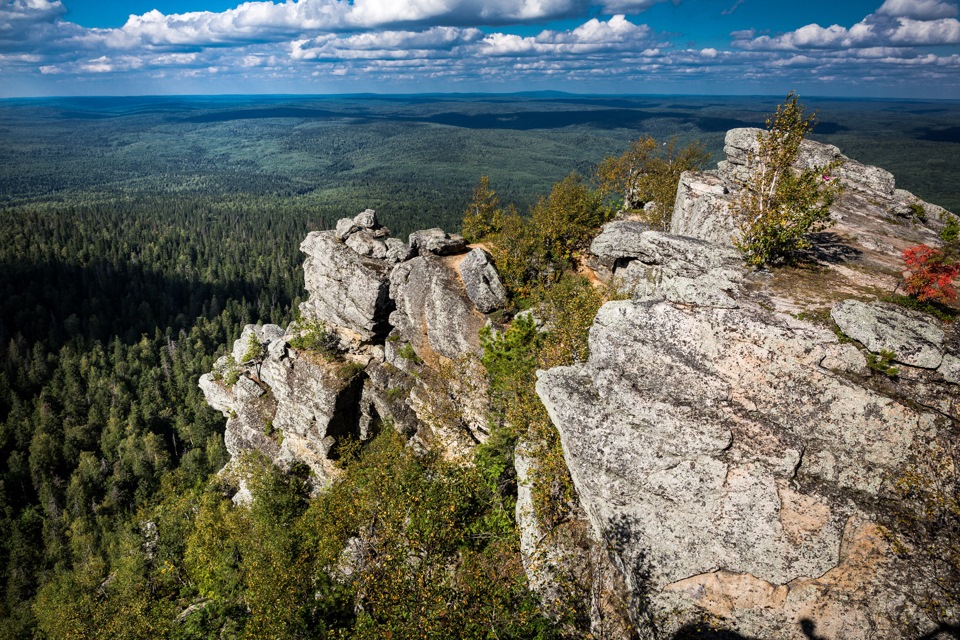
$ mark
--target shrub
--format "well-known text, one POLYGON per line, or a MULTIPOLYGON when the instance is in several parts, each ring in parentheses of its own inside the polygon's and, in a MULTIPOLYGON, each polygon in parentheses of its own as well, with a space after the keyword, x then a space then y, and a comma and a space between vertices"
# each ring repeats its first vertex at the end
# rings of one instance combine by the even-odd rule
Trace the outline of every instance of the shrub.
POLYGON ((899 372, 896 367, 892 366, 897 356, 895 352, 888 350, 882 350, 878 353, 869 353, 867 357, 867 364, 870 369, 888 377, 896 377, 899 372))
POLYGON ((942 218, 945 224, 938 235, 945 245, 954 245, 960 242, 960 217, 948 214, 944 214, 942 218))
POLYGON ((569 266, 575 252, 586 249, 598 229, 613 216, 613 210, 605 205, 600 193, 591 189, 584 181, 582 177, 574 173, 554 185, 548 197, 540 199, 532 212, 532 223, 552 263, 558 267, 569 266))
POLYGON ((802 140, 815 124, 815 114, 807 115, 792 91, 767 123, 767 131, 758 133, 758 150, 749 154, 750 176, 733 202, 732 211, 740 237, 734 242, 749 264, 757 266, 782 263, 793 258, 797 252, 810 246, 807 234, 826 228, 830 224, 829 207, 841 190, 841 184, 831 173, 841 165, 840 161, 801 170, 794 167, 802 140))
POLYGON ((647 136, 633 142, 628 150, 618 157, 608 157, 599 164, 595 173, 599 192, 605 196, 615 195, 623 197, 623 210, 642 209, 646 203, 655 203, 651 211, 645 214, 646 221, 655 229, 665 231, 669 229, 674 207, 677 187, 681 174, 685 171, 702 169, 710 157, 701 143, 692 143, 680 149, 676 149, 676 138, 660 144, 653 137, 647 136))
POLYGON ((339 352, 338 338, 334 332, 329 331, 323 323, 318 321, 306 321, 300 320, 300 333, 290 341, 290 346, 298 350, 314 351, 328 357, 336 357, 339 352))
POLYGON ((499 232, 503 225, 503 212, 500 208, 499 200, 495 192, 489 187, 489 180, 488 176, 483 176, 474 191, 473 199, 467 208, 464 214, 461 233, 467 241, 472 243, 477 242, 488 236, 499 232))
POLYGON ((960 274, 960 264, 944 251, 922 244, 907 248, 903 252, 903 257, 907 270, 904 274, 904 283, 907 294, 922 302, 928 301, 945 304, 956 299, 957 293, 952 283, 960 274))

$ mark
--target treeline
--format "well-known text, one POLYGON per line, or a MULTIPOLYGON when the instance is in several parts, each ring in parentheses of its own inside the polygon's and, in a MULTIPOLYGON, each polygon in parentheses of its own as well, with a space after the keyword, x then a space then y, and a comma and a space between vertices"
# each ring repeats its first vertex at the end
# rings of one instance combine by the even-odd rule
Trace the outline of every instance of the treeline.
POLYGON ((248 322, 287 322, 303 288, 298 245, 307 231, 325 223, 306 212, 290 214, 195 198, 145 199, 75 206, 49 205, 0 210, 0 621, 0 637, 32 637, 36 630, 36 613, 97 593, 130 555, 143 540, 144 514, 161 503, 164 494, 182 496, 201 489, 226 460, 222 417, 207 407, 195 381, 248 322), (34 607, 38 594, 45 606, 34 607))

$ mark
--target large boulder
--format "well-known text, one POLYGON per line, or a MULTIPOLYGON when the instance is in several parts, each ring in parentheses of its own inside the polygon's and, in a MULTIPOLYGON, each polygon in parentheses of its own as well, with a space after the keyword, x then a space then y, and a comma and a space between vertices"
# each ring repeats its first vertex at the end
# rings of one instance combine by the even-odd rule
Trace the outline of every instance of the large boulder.
POLYGON ((393 307, 389 296, 390 268, 385 261, 361 255, 336 238, 335 232, 310 232, 300 248, 307 256, 304 266, 306 288, 311 297, 300 306, 303 316, 309 320, 321 321, 332 327, 356 335, 362 342, 384 337, 389 331, 388 318, 393 307))
POLYGON ((390 321, 413 346, 420 358, 430 361, 436 353, 450 360, 479 350, 478 331, 485 321, 483 316, 477 312, 457 274, 437 257, 421 256, 396 265, 391 276, 390 294, 396 303, 396 310, 390 317, 390 321))
POLYGON ((506 305, 507 292, 492 261, 490 254, 480 248, 475 248, 469 252, 459 266, 459 270, 469 298, 482 313, 489 313, 506 305))
POLYGON ((614 282, 620 290, 631 293, 635 300, 659 300, 719 307, 736 307, 736 302, 731 294, 740 289, 743 271, 738 254, 730 248, 696 239, 651 231, 643 223, 628 221, 614 221, 606 225, 591 245, 591 251, 603 264, 608 265, 614 282))
POLYGON ((443 256, 461 253, 466 248, 467 244, 463 237, 458 234, 449 234, 438 228, 416 231, 409 236, 409 245, 416 255, 426 255, 430 254, 443 256))

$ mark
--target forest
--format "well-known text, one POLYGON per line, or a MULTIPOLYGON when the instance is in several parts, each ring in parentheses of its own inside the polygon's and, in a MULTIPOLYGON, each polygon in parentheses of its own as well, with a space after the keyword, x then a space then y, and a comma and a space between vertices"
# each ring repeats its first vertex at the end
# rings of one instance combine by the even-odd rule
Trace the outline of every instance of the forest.
MULTIPOLYGON (((299 244, 308 231, 329 228, 339 219, 373 207, 397 237, 435 225, 455 232, 480 176, 489 176, 500 198, 525 214, 572 170, 588 176, 604 157, 619 154, 640 136, 701 142, 716 160, 728 127, 761 126, 776 98, 546 96, 426 96, 75 98, 0 101, 0 583, 0 638, 171 637, 378 637, 388 627, 399 637, 416 637, 424 628, 404 617, 400 601, 380 601, 381 618, 373 621, 354 611, 338 583, 298 583, 297 563, 331 564, 332 521, 350 522, 349 498, 386 486, 399 495, 421 494, 433 511, 450 511, 450 519, 423 529, 424 549, 440 561, 463 548, 474 569, 455 585, 456 605, 436 601, 435 585, 399 582, 395 573, 379 575, 369 591, 400 585, 396 597, 422 603, 424 619, 437 621, 425 636, 448 637, 453 628, 484 638, 491 619, 502 637, 554 637, 560 633, 517 584, 485 576, 491 566, 506 566, 508 578, 522 575, 515 562, 511 506, 480 464, 474 471, 457 470, 437 460, 410 461, 390 437, 346 460, 357 483, 323 499, 308 500, 301 478, 259 467, 257 507, 244 514, 228 512, 216 474, 226 461, 222 416, 205 405, 197 382, 249 322, 288 325, 304 293, 299 244), (309 553, 297 532, 313 531, 309 553), (311 606, 286 606, 318 593, 311 606), (469 608, 478 599, 489 604, 482 612, 469 608), (444 481, 423 486, 424 476, 444 481), (461 540, 448 532, 473 532, 461 540)), ((837 145, 851 157, 892 170, 900 186, 953 211, 960 210, 958 103, 822 100, 807 101, 821 112, 813 138, 837 145)))

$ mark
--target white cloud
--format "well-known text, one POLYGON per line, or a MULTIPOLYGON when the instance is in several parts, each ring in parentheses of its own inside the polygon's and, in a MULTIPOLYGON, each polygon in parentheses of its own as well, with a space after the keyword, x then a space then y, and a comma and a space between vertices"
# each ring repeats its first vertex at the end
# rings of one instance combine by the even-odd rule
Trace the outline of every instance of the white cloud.
POLYGON ((641 50, 650 47, 653 31, 646 25, 638 25, 631 22, 622 15, 615 15, 605 22, 594 18, 572 30, 562 31, 546 30, 535 36, 525 37, 509 34, 494 33, 484 38, 480 53, 489 56, 505 56, 559 54, 580 54, 629 50, 641 50))
POLYGON ((886 0, 882 6, 877 10, 876 14, 897 17, 904 17, 922 20, 931 20, 941 18, 949 18, 958 16, 958 7, 953 3, 940 0, 886 0))
POLYGON ((836 24, 826 27, 816 24, 809 24, 793 31, 775 36, 756 36, 754 31, 742 31, 731 34, 734 46, 747 50, 788 51, 815 49, 842 49, 887 46, 932 46, 957 44, 960 40, 960 21, 950 16, 957 13, 956 6, 937 0, 887 0, 875 14, 868 15, 860 22, 848 28, 836 24))

